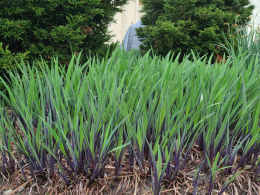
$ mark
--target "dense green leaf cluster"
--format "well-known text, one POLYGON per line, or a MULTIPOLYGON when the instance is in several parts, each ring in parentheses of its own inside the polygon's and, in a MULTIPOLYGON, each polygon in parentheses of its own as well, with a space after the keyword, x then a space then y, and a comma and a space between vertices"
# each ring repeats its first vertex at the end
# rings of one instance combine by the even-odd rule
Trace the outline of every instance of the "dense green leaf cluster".
POLYGON ((170 51, 175 52, 181 52, 184 54, 188 54, 191 50, 202 55, 209 54, 213 52, 219 52, 216 48, 216 44, 224 41, 223 32, 228 34, 228 24, 238 25, 240 23, 245 23, 249 21, 249 17, 252 13, 254 6, 250 4, 250 0, 171 0, 160 0, 156 1, 152 0, 143 0, 143 11, 145 14, 142 18, 142 22, 146 27, 137 29, 138 36, 142 39, 144 44, 141 46, 141 50, 146 52, 152 47, 155 53, 164 56, 170 51))
MULTIPOLYGON (((116 13, 121 11, 120 7, 128 1, 126 0, 41 0, 7 0, 3 1, 0 1, 0 40, 3 44, 3 49, 8 48, 13 53, 22 53, 29 52, 29 56, 31 60, 38 58, 41 56, 46 59, 49 59, 53 56, 59 55, 59 58, 62 63, 66 63, 70 60, 72 52, 79 52, 82 50, 85 52, 93 51, 92 52, 101 56, 104 56, 109 45, 108 42, 110 41, 111 37, 108 30, 108 24, 112 22, 116 13)), ((114 43, 112 47, 116 47, 114 43)), ((0 57, 3 57, 2 52, 0 57)))
POLYGON ((73 56, 67 69, 60 67, 57 58, 51 67, 45 66, 40 71, 35 67, 20 63, 22 76, 16 73, 10 74, 10 83, 4 82, 9 98, 4 94, 0 92, 0 97, 6 101, 0 103, 1 108, 9 107, 9 109, 0 109, 0 164, 4 174, 8 177, 8 172, 22 171, 26 180, 44 175, 50 179, 61 176, 67 185, 76 184, 78 178, 86 177, 89 182, 93 182, 99 178, 106 178, 105 174, 118 176, 122 175, 122 167, 137 170, 142 174, 151 176, 153 195, 159 195, 162 189, 163 180, 176 183, 183 174, 194 174, 193 183, 186 193, 197 194, 206 189, 209 195, 216 190, 224 192, 227 187, 246 166, 250 166, 250 178, 253 183, 259 181, 260 171, 260 92, 260 61, 258 57, 244 53, 235 54, 224 63, 211 66, 213 59, 199 58, 193 55, 193 59, 184 58, 182 63, 178 62, 179 54, 173 61, 173 56, 169 55, 163 59, 157 56, 151 57, 147 54, 141 57, 132 51, 128 53, 119 50, 114 52, 110 58, 99 59, 91 58, 83 64, 80 63, 80 56, 73 56), (198 180, 209 172, 204 184, 198 180), (111 165, 111 159, 115 169, 106 169, 106 165, 111 165), (226 179, 225 184, 222 179, 215 180, 223 174, 226 179), (196 173, 190 171, 191 164, 197 169, 196 173), (202 152, 194 159, 194 152, 198 150, 202 152), (216 182, 222 182, 219 186, 216 182))

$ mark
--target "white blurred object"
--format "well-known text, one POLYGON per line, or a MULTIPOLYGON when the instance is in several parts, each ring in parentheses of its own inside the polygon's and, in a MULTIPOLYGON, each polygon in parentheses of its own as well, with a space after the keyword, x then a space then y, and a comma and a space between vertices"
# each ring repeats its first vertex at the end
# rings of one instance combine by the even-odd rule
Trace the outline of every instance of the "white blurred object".
POLYGON ((12 190, 9 190, 7 191, 2 195, 8 195, 12 193, 12 190))
POLYGON ((111 35, 116 35, 112 38, 111 42, 115 42, 118 41, 121 43, 126 33, 129 26, 139 21, 143 13, 140 12, 142 8, 141 0, 128 0, 128 3, 120 8, 124 11, 121 13, 117 13, 114 18, 115 19, 115 23, 111 23, 109 26, 109 31, 111 31, 111 35))
POLYGON ((251 0, 251 2, 254 6, 255 4, 255 8, 253 12, 252 21, 251 20, 252 24, 253 26, 254 24, 254 29, 257 29, 259 27, 260 23, 260 0, 251 0))

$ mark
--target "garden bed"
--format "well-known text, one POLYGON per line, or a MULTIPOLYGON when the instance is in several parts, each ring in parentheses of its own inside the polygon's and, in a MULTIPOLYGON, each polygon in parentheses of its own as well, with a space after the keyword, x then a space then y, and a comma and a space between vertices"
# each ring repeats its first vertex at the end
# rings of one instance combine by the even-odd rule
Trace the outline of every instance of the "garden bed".
POLYGON ((99 192, 105 194, 117 193, 161 194, 195 194, 199 193, 218 194, 242 192, 254 194, 259 192, 260 154, 260 92, 260 64, 257 58, 252 58, 249 62, 244 53, 234 56, 219 64, 214 64, 210 58, 184 58, 180 64, 178 58, 170 55, 163 59, 147 54, 142 57, 119 50, 114 52, 111 58, 99 59, 90 59, 84 64, 80 64, 80 56, 73 56, 68 68, 61 68, 55 59, 51 68, 46 65, 40 70, 21 63, 21 74, 12 73, 10 82, 5 85, 7 94, 2 93, 2 108, 9 106, 11 113, 3 108, 0 113, 0 123, 2 178, 1 192, 22 188, 28 193, 32 190, 35 194, 40 193, 54 194, 61 193, 74 194, 87 192, 91 194, 99 192))

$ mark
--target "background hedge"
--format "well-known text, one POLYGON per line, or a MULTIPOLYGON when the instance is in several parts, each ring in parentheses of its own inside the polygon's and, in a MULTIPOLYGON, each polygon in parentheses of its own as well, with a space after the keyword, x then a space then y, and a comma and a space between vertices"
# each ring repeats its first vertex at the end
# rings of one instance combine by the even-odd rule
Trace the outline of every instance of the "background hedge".
MULTIPOLYGON (((60 62, 67 63, 71 58, 72 52, 79 52, 82 50, 86 53, 90 51, 102 57, 106 54, 111 36, 108 30, 108 26, 114 19, 116 13, 121 11, 120 7, 128 1, 126 0, 42 0, 6 0, 0 2, 0 43, 2 41, 0 57, 0 67, 5 69, 7 59, 13 60, 21 56, 27 56, 29 60, 33 60, 41 56, 45 59, 50 59, 54 56, 59 55, 60 62), (8 50, 8 56, 6 52, 3 52, 8 50)), ((14 69, 13 64, 6 69, 14 69)), ((111 45, 112 50, 116 45, 115 43, 111 45)))
POLYGON ((170 0, 143 0, 143 11, 145 15, 142 18, 142 24, 146 27, 137 29, 137 34, 143 41, 143 45, 140 47, 143 52, 147 52, 152 47, 155 54, 157 54, 165 56, 170 51, 177 53, 182 52, 182 54, 188 54, 192 50, 196 53, 203 55, 214 52, 219 53, 215 44, 224 43, 224 38, 223 33, 228 35, 228 26, 233 25, 235 26, 250 21, 249 17, 252 13, 254 6, 250 4, 250 0, 170 0))

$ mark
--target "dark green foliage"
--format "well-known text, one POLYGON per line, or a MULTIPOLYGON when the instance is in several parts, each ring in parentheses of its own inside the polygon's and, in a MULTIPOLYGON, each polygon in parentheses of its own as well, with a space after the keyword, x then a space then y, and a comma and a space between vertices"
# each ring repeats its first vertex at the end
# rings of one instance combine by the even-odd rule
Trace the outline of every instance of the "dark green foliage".
MULTIPOLYGON (((8 72, 9 71, 17 69, 18 67, 17 63, 21 62, 21 59, 26 60, 28 59, 28 52, 22 53, 13 53, 9 50, 8 45, 4 48, 3 47, 3 43, 0 42, 0 77, 4 78, 6 81, 6 75, 8 72)), ((2 90, 5 88, 2 82, 0 80, 0 90, 2 90)))
POLYGON ((17 63, 15 62, 19 62, 22 59, 27 59, 28 57, 27 58, 28 53, 17 53, 15 54, 10 51, 7 45, 4 50, 3 46, 3 45, 4 44, 0 43, 0 56, 1 54, 0 63, 0 74, 2 77, 3 73, 6 73, 6 71, 12 70, 17 68, 17 63))
POLYGON ((143 52, 147 51, 152 47, 155 54, 157 54, 165 56, 170 51, 175 53, 181 52, 184 54, 190 53, 191 50, 202 55, 209 54, 213 52, 219 52, 216 48, 216 44, 224 42, 223 31, 227 36, 229 24, 238 25, 249 21, 249 17, 252 13, 254 6, 250 4, 250 0, 170 0, 161 0, 157 1, 151 0, 142 0, 144 5, 143 10, 145 14, 142 18, 142 22, 146 27, 137 29, 138 36, 142 39, 144 44, 140 47, 143 52))
MULTIPOLYGON (((126 0, 40 0, 7 0, 3 1, 0 1, 0 40, 3 44, 4 50, 9 45, 8 49, 15 54, 27 52, 31 61, 41 56, 46 59, 49 59, 59 54, 60 63, 64 64, 68 63, 71 57, 72 52, 80 52, 82 49, 84 53, 90 52, 89 51, 102 57, 106 54, 111 36, 108 31, 108 24, 112 22, 116 13, 121 11, 120 7, 128 1, 126 0)), ((116 44, 112 44, 111 49, 115 48, 116 44)))

